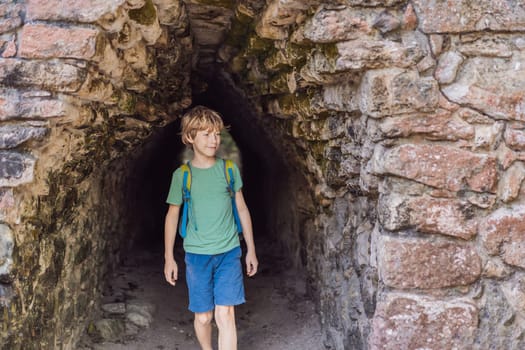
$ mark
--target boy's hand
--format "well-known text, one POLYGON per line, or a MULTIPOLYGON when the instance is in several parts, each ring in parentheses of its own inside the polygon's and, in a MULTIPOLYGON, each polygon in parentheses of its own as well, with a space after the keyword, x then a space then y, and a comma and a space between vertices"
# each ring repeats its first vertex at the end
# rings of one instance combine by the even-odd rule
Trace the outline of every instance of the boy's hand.
POLYGON ((258 261, 255 253, 248 252, 246 256, 246 263, 247 271, 247 275, 251 277, 252 276, 256 274, 258 266, 258 261))
POLYGON ((173 260, 166 260, 164 270, 165 277, 167 282, 174 286, 175 286, 178 276, 178 268, 176 262, 173 260))

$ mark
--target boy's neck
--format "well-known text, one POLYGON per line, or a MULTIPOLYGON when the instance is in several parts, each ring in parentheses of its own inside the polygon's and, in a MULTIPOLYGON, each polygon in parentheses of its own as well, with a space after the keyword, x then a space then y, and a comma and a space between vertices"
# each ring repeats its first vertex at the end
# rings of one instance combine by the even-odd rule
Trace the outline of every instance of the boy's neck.
POLYGON ((196 153, 191 161, 191 165, 194 167, 199 168, 208 168, 212 167, 215 163, 216 161, 216 157, 207 157, 196 153))

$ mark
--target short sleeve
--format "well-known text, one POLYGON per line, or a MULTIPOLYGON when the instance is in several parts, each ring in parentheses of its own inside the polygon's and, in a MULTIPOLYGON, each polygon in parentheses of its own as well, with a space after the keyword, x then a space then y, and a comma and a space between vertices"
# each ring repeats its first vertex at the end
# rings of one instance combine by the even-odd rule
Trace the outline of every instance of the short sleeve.
POLYGON ((237 192, 243 187, 243 183, 239 168, 238 168, 237 164, 234 163, 234 191, 237 192))
POLYGON ((181 205, 182 203, 182 172, 179 167, 175 172, 173 172, 171 183, 167 199, 166 198, 166 203, 174 205, 181 205))

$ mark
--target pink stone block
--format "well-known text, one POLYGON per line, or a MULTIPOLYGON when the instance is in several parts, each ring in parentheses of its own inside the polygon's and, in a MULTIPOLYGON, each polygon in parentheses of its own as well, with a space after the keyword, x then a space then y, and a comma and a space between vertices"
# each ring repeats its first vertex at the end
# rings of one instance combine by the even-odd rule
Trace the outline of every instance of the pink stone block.
POLYGON ((435 242, 419 239, 405 239, 389 237, 383 237, 380 242, 378 254, 378 266, 382 281, 388 286, 401 289, 417 288, 430 289, 444 288, 469 285, 476 281, 481 273, 481 261, 473 246, 466 244, 454 243, 446 241, 435 242))
POLYGON ((525 151, 525 131, 523 130, 517 130, 509 128, 507 128, 504 134, 505 143, 506 143, 508 147, 514 150, 519 151, 525 151))
POLYGON ((447 146, 422 144, 406 144, 388 150, 384 153, 382 168, 380 172, 403 177, 434 187, 456 192, 463 189, 468 189, 479 192, 494 192, 497 179, 496 159, 490 156, 475 153, 447 146))
POLYGON ((99 35, 99 31, 94 29, 74 27, 65 28, 51 25, 39 24, 30 24, 23 27, 20 37, 20 56, 26 58, 67 58, 90 59, 94 57, 96 53, 97 38, 99 35))
POLYGON ((28 20, 65 20, 85 22, 94 22, 109 13, 115 12, 117 8, 124 4, 126 0, 26 0, 26 15, 28 20))
POLYGON ((17 28, 22 25, 22 21, 20 17, 17 16, 15 17, 0 19, 0 34, 2 34, 13 30, 17 28))
POLYGON ((520 267, 525 268, 525 205, 517 205, 510 208, 501 208, 497 210, 484 220, 480 225, 480 233, 483 243, 489 254, 494 255, 500 255, 504 261, 508 264, 520 267))
POLYGON ((394 349, 413 350, 419 349, 432 350, 455 349, 471 349, 473 344, 475 332, 477 327, 479 311, 475 305, 468 300, 457 299, 450 301, 442 301, 427 297, 421 297, 394 293, 378 301, 376 311, 372 323, 372 329, 369 346, 369 350, 390 350, 394 349))
POLYGON ((385 195, 380 197, 378 209, 378 215, 382 224, 386 229, 395 231, 402 229, 413 228, 422 233, 439 234, 455 237, 467 240, 473 237, 477 232, 477 221, 471 218, 471 206, 456 199, 448 198, 435 198, 427 196, 415 197, 396 195, 385 195))
POLYGON ((414 0, 414 4, 419 21, 419 28, 423 31, 429 33, 456 33, 472 31, 490 30, 499 31, 517 31, 525 29, 525 9, 520 1, 510 0, 450 0, 446 1, 438 0, 414 0))
POLYGON ((423 135, 426 139, 433 140, 451 140, 455 141, 460 139, 469 140, 473 139, 475 135, 475 131, 473 126, 446 110, 438 110, 434 113, 422 114, 414 114, 397 117, 385 118, 379 126, 382 133, 387 137, 407 137, 413 135, 423 135))
POLYGON ((6 46, 2 54, 2 57, 7 58, 16 56, 17 50, 16 44, 14 40, 7 42, 6 46))

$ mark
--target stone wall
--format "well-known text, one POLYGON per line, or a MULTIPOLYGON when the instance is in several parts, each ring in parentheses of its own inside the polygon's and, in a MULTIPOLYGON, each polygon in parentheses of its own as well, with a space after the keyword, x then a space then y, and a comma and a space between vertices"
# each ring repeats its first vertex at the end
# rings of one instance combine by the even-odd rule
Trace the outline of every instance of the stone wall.
POLYGON ((201 55, 193 60, 203 77, 218 76, 239 90, 253 108, 253 118, 243 122, 261 130, 308 184, 307 192, 296 184, 292 191, 299 204, 283 203, 294 219, 291 225, 283 214, 272 224, 291 226, 289 235, 280 236, 296 264, 305 264, 311 291, 317 301, 327 346, 336 349, 455 349, 516 349, 525 348, 524 223, 525 102, 523 81, 525 6, 513 0, 489 1, 352 0, 188 1, 190 19, 182 3, 168 0, 56 1, 8 1, 0 4, 0 117, 1 121, 0 234, 0 300, 4 314, 1 339, 13 349, 24 339, 35 338, 35 348, 59 343, 67 348, 84 324, 105 270, 119 259, 111 255, 126 248, 120 235, 133 224, 125 216, 128 208, 117 203, 132 203, 123 193, 130 193, 133 181, 122 176, 153 127, 161 127, 190 104, 189 77, 193 44, 201 55), (303 205, 313 197, 315 208, 303 205), (192 44, 190 26, 195 27, 192 44))
MULTIPOLYGON (((256 30, 242 38, 227 41, 219 52, 229 70, 249 94, 256 97, 264 113, 288 121, 288 132, 302 152, 302 163, 308 170, 309 183, 315 190, 318 207, 310 225, 306 225, 307 267, 319 304, 327 345, 337 349, 385 349, 520 348, 524 347, 523 230, 524 129, 523 30, 525 7, 513 1, 332 1, 289 1, 269 1, 266 7, 249 21, 256 30)), ((247 22, 245 17, 238 15, 236 20, 247 22)))
POLYGON ((181 3, 172 1, 54 1, 28 0, 23 2, 7 0, 0 4, 0 245, 0 307, 3 326, 0 330, 0 347, 7 349, 32 349, 73 348, 96 308, 107 271, 112 269, 133 240, 138 225, 136 175, 142 171, 136 161, 141 152, 141 145, 155 127, 164 125, 191 103, 189 81, 192 45, 188 30, 188 21, 181 3))

